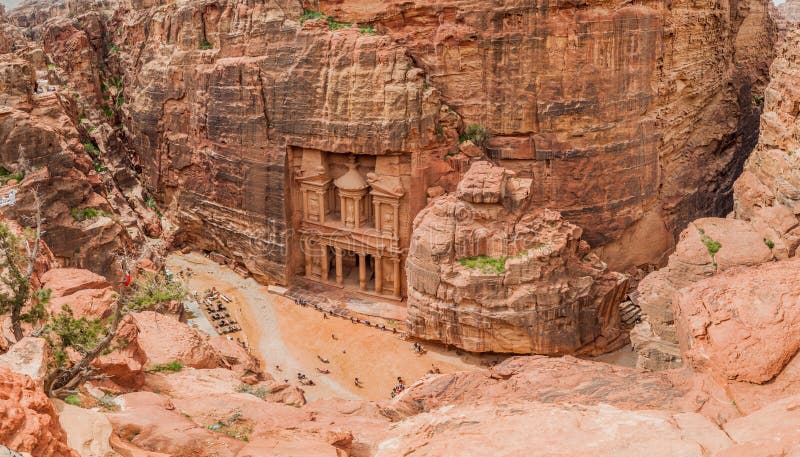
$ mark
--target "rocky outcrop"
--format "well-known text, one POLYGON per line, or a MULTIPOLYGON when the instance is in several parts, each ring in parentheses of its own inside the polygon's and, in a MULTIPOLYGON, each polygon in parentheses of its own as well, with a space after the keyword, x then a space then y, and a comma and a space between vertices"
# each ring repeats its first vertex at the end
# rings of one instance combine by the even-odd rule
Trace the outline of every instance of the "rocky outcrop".
POLYGON ((16 188, 17 196, 15 205, 4 208, 6 216, 17 221, 23 226, 30 226, 35 208, 32 190, 38 190, 45 225, 44 239, 59 262, 65 265, 83 267, 114 278, 121 274, 115 262, 115 253, 125 250, 130 253, 136 252, 128 230, 114 217, 114 212, 108 200, 109 191, 100 178, 97 168, 87 151, 91 143, 81 136, 69 114, 72 110, 69 99, 60 92, 50 92, 34 95, 38 73, 46 72, 43 53, 30 45, 9 49, 10 53, 0 55, 0 139, 0 164, 9 172, 27 176, 19 183, 3 181, 4 186, 0 191, 4 197, 16 188))
POLYGON ((757 266, 766 262, 794 257, 800 244, 800 217, 800 181, 794 171, 798 168, 798 160, 800 123, 797 118, 798 110, 800 71, 797 67, 800 32, 789 32, 771 69, 771 81, 765 93, 764 112, 761 118, 761 133, 758 144, 745 166, 744 171, 734 185, 735 194, 734 213, 727 219, 709 218, 696 220, 682 233, 679 242, 666 267, 647 276, 637 287, 638 301, 648 320, 630 335, 641 356, 638 363, 642 368, 661 369, 679 365, 675 320, 675 296, 683 289, 706 278, 735 267, 757 266))
POLYGON ((111 284, 106 278, 84 269, 64 268, 52 268, 42 275, 41 281, 44 288, 51 289, 51 298, 48 304, 51 314, 59 313, 64 305, 69 306, 76 317, 103 318, 110 316, 112 306, 116 299, 116 295, 111 284))
POLYGON ((703 390, 685 389, 689 384, 666 381, 678 373, 648 373, 566 358, 522 357, 511 359, 487 373, 461 373, 431 377, 415 384, 393 401, 389 410, 402 413, 389 437, 379 442, 377 456, 422 455, 600 455, 604 456, 649 454, 671 456, 790 455, 800 444, 796 429, 800 415, 797 410, 798 396, 792 396, 772 402, 739 418, 735 402, 726 401, 722 390, 697 396, 703 390), (520 430, 535 430, 535 433, 519 434, 520 430))
POLYGON ((604 263, 589 253, 589 247, 581 238, 581 229, 552 211, 530 211, 531 179, 516 178, 514 172, 480 161, 474 163, 458 185, 457 193, 436 198, 416 219, 407 263, 408 291, 408 327, 411 334, 421 338, 436 340, 475 352, 535 353, 552 354, 599 351, 610 348, 620 335, 620 323, 617 305, 628 289, 624 275, 608 272, 604 263))
POLYGON ((15 373, 5 368, 0 368, 0 433, 0 443, 13 450, 30 453, 31 455, 45 457, 78 457, 67 445, 66 437, 58 421, 58 417, 50 401, 41 389, 28 376, 15 373))
POLYGON ((800 3, 796 0, 788 0, 778 5, 777 9, 780 15, 790 24, 796 23, 800 22, 800 3))
POLYGON ((155 366, 177 361, 186 366, 197 368, 214 368, 224 365, 223 357, 208 343, 208 338, 172 316, 160 314, 152 311, 145 311, 131 314, 130 318, 138 330, 137 343, 147 356, 147 366, 151 368, 155 366))

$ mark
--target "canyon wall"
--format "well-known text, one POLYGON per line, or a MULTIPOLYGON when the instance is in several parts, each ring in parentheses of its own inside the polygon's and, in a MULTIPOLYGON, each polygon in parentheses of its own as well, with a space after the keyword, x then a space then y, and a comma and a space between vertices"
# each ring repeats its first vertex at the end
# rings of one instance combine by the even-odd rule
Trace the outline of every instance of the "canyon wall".
POLYGON ((386 2, 313 0, 306 2, 308 9, 318 9, 343 21, 375 23, 378 30, 405 44, 416 65, 425 70, 428 82, 441 90, 443 100, 464 118, 465 123, 486 125, 494 137, 488 142, 489 155, 521 176, 534 179, 532 196, 538 205, 560 211, 566 219, 585 228, 585 237, 594 247, 604 245, 603 256, 615 268, 657 261, 672 245, 674 236, 699 214, 723 214, 731 209, 731 186, 756 139, 760 99, 773 53, 774 28, 764 1, 723 4, 715 2, 643 2, 629 7, 596 0, 576 6, 572 3, 456 0, 448 2, 386 2))
MULTIPOLYGON (((532 197, 536 207, 560 211, 567 220, 584 228, 584 236, 615 269, 660 261, 678 232, 698 214, 723 214, 731 209, 730 188, 756 138, 759 106, 775 32, 763 0, 731 4, 656 2, 622 6, 600 1, 585 5, 457 0, 446 2, 283 2, 121 2, 114 15, 101 23, 103 44, 99 52, 107 80, 117 76, 122 102, 105 104, 124 133, 123 144, 159 209, 180 227, 174 241, 222 253, 260 278, 285 283, 302 270, 298 244, 292 234, 295 222, 286 161, 287 150, 294 147, 360 155, 398 154, 411 156, 413 185, 406 197, 412 216, 427 204, 427 189, 453 190, 466 168, 452 153, 466 124, 481 124, 490 132, 485 155, 533 182, 532 197), (333 16, 330 21, 302 13, 304 8, 333 16)), ((75 1, 66 6, 82 28, 81 6, 108 14, 109 5, 75 1)), ((28 7, 11 17, 19 23, 48 24, 28 7)), ((45 43, 55 44, 57 36, 41 30, 45 43)), ((407 240, 411 226, 402 227, 407 240)))
POLYGON ((680 329, 675 319, 689 303, 680 304, 686 288, 698 287, 720 273, 795 257, 800 243, 800 179, 797 174, 800 131, 800 100, 798 59, 800 55, 800 33, 796 30, 789 30, 771 69, 771 80, 765 92, 764 111, 761 117, 761 132, 757 146, 747 161, 743 172, 734 185, 734 210, 729 218, 705 218, 693 221, 681 235, 680 240, 666 267, 647 276, 638 286, 637 300, 647 317, 632 334, 632 339, 640 354, 639 366, 654 369, 661 369, 681 364, 678 348, 680 329))

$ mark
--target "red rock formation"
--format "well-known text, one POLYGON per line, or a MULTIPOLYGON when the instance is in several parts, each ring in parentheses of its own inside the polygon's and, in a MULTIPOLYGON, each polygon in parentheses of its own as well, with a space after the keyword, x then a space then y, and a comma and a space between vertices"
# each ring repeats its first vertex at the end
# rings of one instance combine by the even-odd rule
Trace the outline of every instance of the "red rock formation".
POLYGON ((800 22, 800 3, 796 0, 787 0, 780 4, 777 9, 782 18, 791 24, 800 22))
POLYGON ((733 217, 725 219, 711 218, 696 220, 684 231, 667 267, 646 277, 638 286, 638 301, 647 316, 647 321, 631 334, 634 345, 643 356, 639 361, 640 366, 653 369, 661 369, 678 364, 676 329, 674 323, 675 293, 705 278, 734 267, 754 266, 773 260, 796 256, 800 238, 798 211, 800 204, 800 181, 794 171, 798 166, 800 123, 797 118, 798 110, 800 71, 796 63, 800 49, 800 32, 789 32, 771 69, 771 80, 765 94, 761 133, 758 144, 745 166, 744 171, 734 185, 735 200, 733 217))
POLYGON ((63 305, 68 305, 76 317, 86 317, 91 318, 108 317, 111 311, 111 307, 115 301, 116 295, 111 284, 103 277, 85 269, 55 268, 45 272, 41 279, 42 286, 51 290, 51 298, 49 305, 51 314, 59 313, 63 305))
MULTIPOLYGON (((14 53, 0 55, 0 132, 0 164, 8 170, 21 172, 24 164, 36 171, 27 175, 19 185, 16 205, 5 208, 6 215, 26 226, 30 225, 33 211, 33 197, 30 189, 39 189, 45 223, 44 239, 59 262, 73 266, 80 266, 108 275, 120 274, 113 255, 124 245, 131 252, 135 252, 129 233, 113 216, 113 210, 107 199, 107 190, 95 171, 91 158, 84 149, 81 136, 67 113, 71 110, 69 100, 56 91, 33 96, 37 71, 43 71, 44 62, 40 51, 23 47, 14 53), (80 212, 86 208, 94 209, 98 215, 84 218, 80 212)), ((6 188, 1 191, 4 197, 11 188, 6 188)))
POLYGON ((5 368, 0 368, 0 428, 0 443, 13 450, 30 453, 37 457, 77 457, 76 453, 68 448, 66 442, 66 437, 59 423, 53 405, 41 389, 27 376, 14 373, 5 368))
POLYGON ((407 264, 409 291, 408 325, 410 333, 420 338, 437 340, 476 352, 534 353, 555 354, 609 350, 620 335, 618 304, 627 289, 627 280, 623 275, 607 272, 605 264, 588 252, 588 245, 581 240, 581 228, 564 221, 556 211, 530 211, 531 180, 514 177, 514 173, 489 162, 475 162, 460 182, 456 193, 437 198, 416 217, 407 264))

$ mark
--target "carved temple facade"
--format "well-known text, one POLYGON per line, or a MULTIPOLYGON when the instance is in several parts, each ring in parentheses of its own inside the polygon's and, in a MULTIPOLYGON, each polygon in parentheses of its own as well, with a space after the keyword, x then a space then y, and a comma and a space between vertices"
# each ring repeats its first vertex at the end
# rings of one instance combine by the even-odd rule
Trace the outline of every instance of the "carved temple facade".
POLYGON ((294 274, 318 282, 359 292, 398 300, 405 296, 404 247, 408 245, 411 224, 408 199, 411 166, 409 154, 373 155, 338 153, 306 148, 290 148, 288 182, 292 199, 295 251, 303 254, 293 256, 294 274))

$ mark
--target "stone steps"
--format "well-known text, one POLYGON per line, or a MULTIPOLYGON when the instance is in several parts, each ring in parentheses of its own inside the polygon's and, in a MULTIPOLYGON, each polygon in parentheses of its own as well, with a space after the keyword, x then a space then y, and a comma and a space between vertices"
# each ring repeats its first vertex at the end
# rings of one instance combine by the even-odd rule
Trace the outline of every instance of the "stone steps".
POLYGON ((622 322, 628 325, 633 325, 637 323, 641 320, 642 316, 642 312, 641 308, 630 300, 620 303, 619 307, 620 315, 622 322))

